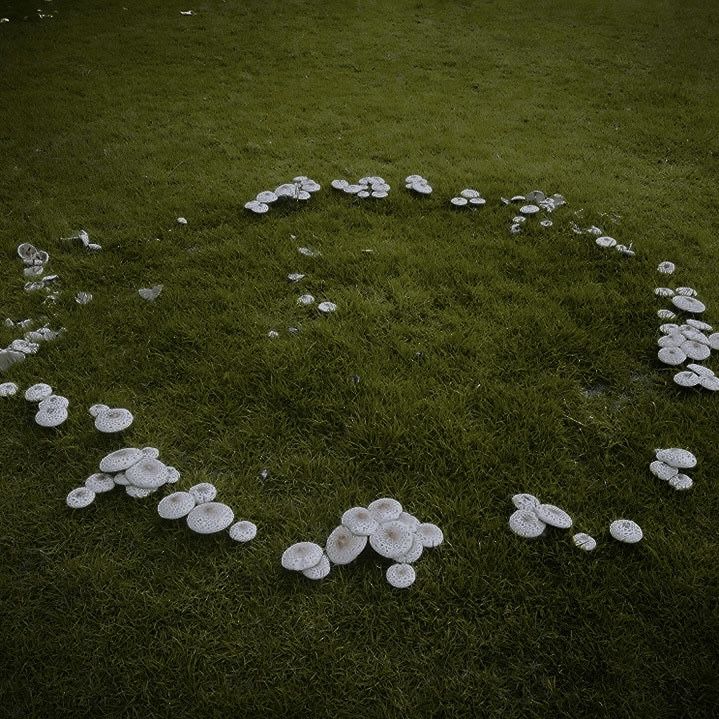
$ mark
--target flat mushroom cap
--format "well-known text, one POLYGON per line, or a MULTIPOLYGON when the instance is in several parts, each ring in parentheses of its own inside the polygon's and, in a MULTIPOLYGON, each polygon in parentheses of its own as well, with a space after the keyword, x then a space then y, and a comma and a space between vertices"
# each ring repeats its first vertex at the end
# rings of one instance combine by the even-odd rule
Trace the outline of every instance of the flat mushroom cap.
POLYGON ((107 455, 100 461, 99 468, 102 473, 113 473, 125 471, 137 462, 143 459, 142 451, 136 448, 132 448, 128 447, 117 450, 107 455))
POLYGON ((121 408, 114 408, 101 413, 95 419, 95 426, 98 431, 105 433, 113 433, 122 431, 128 428, 133 422, 133 415, 127 409, 121 408))
POLYGON ((18 390, 18 385, 12 382, 8 382, 0 384, 0 397, 6 397, 10 396, 15 395, 18 390))
POLYGON ((244 543, 253 540, 257 533, 257 528, 255 524, 246 520, 235 522, 229 529, 229 536, 235 541, 244 543))
POLYGON ((109 410, 110 408, 109 406, 102 404, 93 404, 88 411, 91 416, 95 418, 101 413, 109 410))
POLYGON ((584 533, 578 533, 573 535, 572 539, 575 545, 579 548, 585 551, 593 551, 596 547, 596 540, 588 534, 584 533))
POLYGON ((660 449, 656 450, 656 455, 657 459, 673 467, 681 469, 690 469, 696 466, 697 460, 695 456, 690 451, 680 448, 668 448, 666 449, 660 449))
POLYGON ((544 531, 546 527, 545 523, 540 520, 532 510, 524 510, 518 509, 509 517, 509 525, 511 530, 520 537, 527 538, 535 538, 540 536, 544 531))
POLYGON ((186 516, 196 505, 194 497, 188 492, 174 492, 161 500, 158 504, 157 510, 160 517, 164 519, 178 519, 186 516))
POLYGON ((669 483, 674 489, 679 491, 686 490, 690 489, 693 485, 693 480, 689 476, 680 473, 670 479, 669 483))
POLYGON ((102 493, 113 490, 116 484, 110 475, 103 473, 97 473, 93 474, 85 480, 85 487, 96 493, 102 493))
POLYGON ((599 236, 595 241, 596 244, 601 247, 608 248, 614 247, 617 243, 615 239, 609 236, 599 236))
POLYGON ((360 536, 367 536, 372 534, 379 529, 379 523, 368 509, 361 507, 353 507, 344 512, 341 518, 341 524, 348 528, 354 534, 360 536))
POLYGON ((422 523, 414 530, 417 537, 426 548, 431 548, 439 546, 444 540, 444 536, 442 530, 436 525, 432 523, 422 523))
POLYGON ((658 460, 656 460, 650 463, 649 468, 651 473, 658 478, 664 481, 667 481, 678 474, 678 469, 663 462, 658 460))
POLYGON ((210 502, 214 500, 217 495, 217 490, 211 483, 203 482, 190 487, 189 492, 195 499, 198 505, 199 504, 210 502))
POLYGON ((398 521, 390 521, 381 525, 378 531, 371 535, 369 541, 371 547, 380 555, 392 559, 409 551, 412 545, 414 534, 408 526, 398 521))
POLYGON ((397 562, 402 563, 411 564, 417 561, 422 556, 424 549, 424 545, 419 537, 415 535, 411 546, 409 550, 395 558, 397 562))
POLYGON ((288 570, 295 571, 302 571, 316 566, 325 556, 321 547, 315 543, 309 542, 299 542, 288 547, 282 554, 281 561, 282 567, 288 570))
POLYGON ((683 371, 673 375, 673 381, 678 385, 684 387, 692 387, 701 383, 701 379, 700 375, 692 371, 683 371))
POLYGON ((662 347, 657 354, 658 358, 662 363, 675 366, 683 363, 687 358, 685 352, 679 347, 662 347))
POLYGON ((323 554, 321 560, 314 566, 304 570, 301 570, 303 575, 308 578, 314 580, 324 579, 330 572, 331 568, 330 562, 327 556, 323 554))
POLYGON ((539 499, 533 495, 525 493, 514 494, 512 498, 512 502, 517 509, 530 510, 535 510, 541 503, 539 499))
POLYGON ((96 495, 95 492, 83 486, 74 489, 67 495, 66 500, 67 506, 74 509, 77 509, 86 507, 94 501, 96 495))
POLYGON ((643 533, 638 524, 628 519, 619 519, 614 521, 610 525, 610 533, 613 538, 620 542, 633 544, 639 542, 643 537, 643 533))
POLYGON ((386 578, 388 583, 393 587, 403 589, 412 585, 417 577, 414 569, 410 564, 404 563, 397 563, 390 566, 386 572, 386 578))
POLYGON ((130 484, 146 489, 157 488, 165 484, 168 472, 165 464, 156 459, 144 457, 125 471, 125 474, 130 484))
POLYGON ((44 383, 37 383, 27 389, 24 394, 25 399, 30 402, 39 402, 53 394, 52 386, 44 383))
POLYGON ((396 499, 385 497, 372 501, 367 508, 377 521, 381 523, 396 520, 398 519, 403 510, 402 505, 396 499))
POLYGON ((42 408, 39 409, 35 416, 35 422, 40 426, 48 428, 56 427, 65 422, 68 417, 68 412, 66 408, 60 405, 55 405, 42 408))
POLYGON ((571 527, 573 522, 570 516, 563 510, 555 505, 547 504, 540 504, 534 511, 539 519, 546 524, 562 529, 567 529, 571 527))
POLYGON ((234 512, 229 506, 218 502, 208 502, 197 505, 187 516, 187 523, 189 528, 193 531, 203 534, 209 534, 225 530, 233 523, 234 517, 234 512))
POLYGON ((706 310, 706 306, 700 301, 695 298, 681 295, 677 295, 672 298, 672 303, 678 308, 686 312, 695 313, 701 313, 706 310))
POLYGON ((359 556, 367 544, 367 537, 353 534, 346 526, 340 525, 331 532, 326 541, 325 552, 330 561, 335 564, 340 565, 348 564, 359 556))

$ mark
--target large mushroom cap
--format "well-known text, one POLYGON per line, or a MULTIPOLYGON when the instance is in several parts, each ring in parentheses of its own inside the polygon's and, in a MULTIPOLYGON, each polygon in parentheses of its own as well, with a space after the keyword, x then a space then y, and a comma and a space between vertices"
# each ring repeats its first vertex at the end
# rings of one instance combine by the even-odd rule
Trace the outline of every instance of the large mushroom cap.
POLYGON ((331 567, 330 562, 327 556, 323 554, 321 560, 314 566, 304 570, 302 570, 302 574, 306 577, 313 580, 317 580, 325 578, 330 573, 331 567))
POLYGON ((156 459, 144 457, 141 460, 134 464, 125 471, 126 476, 129 482, 135 486, 147 489, 159 487, 166 483, 167 475, 167 468, 165 464, 156 459))
POLYGON ((664 462, 657 460, 650 463, 649 468, 651 473, 658 478, 666 482, 677 474, 678 474, 678 469, 664 462))
POLYGON ((643 537, 643 533, 638 524, 631 520, 627 519, 620 519, 613 521, 610 525, 610 533, 613 538, 620 542, 633 544, 639 542, 643 537))
POLYGON ((415 570, 410 564, 404 563, 397 563, 390 566, 386 572, 386 578, 388 583, 395 588, 406 588, 415 582, 416 575, 415 570))
POLYGON ((675 366, 683 363, 688 358, 680 347, 672 346, 670 347, 664 347, 660 349, 657 356, 662 363, 675 366))
POLYGON ((243 520, 237 522, 230 527, 229 532, 229 536, 235 541, 244 543, 253 540, 257 533, 257 526, 253 523, 247 520, 243 520))
POLYGON ((210 502, 214 500, 217 495, 217 490, 213 484, 206 482, 202 482, 190 487, 189 492, 195 499, 198 505, 199 504, 210 502))
POLYGON ((407 525, 395 520, 383 523, 375 533, 370 536, 369 542, 372 548, 380 555, 392 559, 409 551, 412 545, 414 534, 407 525))
POLYGON ((346 526, 340 525, 333 530, 327 538, 325 550, 327 556, 332 563, 339 565, 348 564, 358 557, 365 547, 367 543, 367 537, 353 534, 346 526))
POLYGON ((161 500, 158 504, 157 510, 160 517, 167 519, 178 519, 186 516, 196 505, 194 497, 187 492, 174 492, 161 500))
POLYGON ((113 490, 116 484, 110 475, 103 473, 94 473, 85 480, 85 487, 96 493, 102 493, 113 490))
POLYGON ((535 510, 541 503, 537 497, 533 495, 525 493, 514 494, 512 498, 512 502, 517 509, 530 510, 535 510))
POLYGON ((563 510, 555 505, 547 504, 540 504, 534 511, 539 519, 546 524, 562 529, 567 529, 571 527, 573 522, 570 516, 563 510))
POLYGON ((379 529, 379 523, 373 515, 367 508, 361 507, 353 507, 344 512, 341 519, 341 524, 348 528, 354 534, 360 536, 367 536, 372 534, 379 529))
POLYGON ((127 409, 121 408, 115 408, 99 413, 95 419, 95 426, 98 431, 105 433, 114 433, 122 431, 128 428, 133 422, 133 415, 127 409))
POLYGON ((324 555, 322 548, 317 544, 310 542, 299 542, 288 547, 281 556, 281 563, 283 568, 293 571, 302 571, 315 566, 321 561, 324 555))
POLYGON ((398 519, 403 510, 401 503, 392 498, 386 497, 372 501, 368 506, 368 509, 377 521, 381 523, 396 520, 398 519))
POLYGON ((203 534, 208 534, 218 532, 228 528, 232 523, 234 519, 234 512, 229 506, 218 502, 208 502, 198 505, 187 514, 187 523, 189 528, 193 531, 203 534))
POLYGON ((43 383, 38 383, 31 386, 25 391, 24 396, 27 401, 35 403, 35 402, 39 402, 53 394, 53 390, 50 385, 43 383))
POLYGON ((584 533, 578 533, 573 535, 572 539, 575 545, 579 548, 585 551, 593 551, 596 547, 596 540, 588 534, 584 533))
POLYGON ((707 345, 701 342, 693 340, 686 340, 681 346, 680 348, 689 359, 698 361, 702 361, 710 357, 711 351, 707 345))
POLYGON ((424 547, 431 548, 439 546, 443 542, 444 538, 442 530, 436 525, 432 523, 421 523, 416 527, 415 532, 416 536, 424 547))
POLYGON ((114 473, 124 471, 128 469, 143 458, 142 450, 135 448, 127 447, 112 452, 104 457, 101 461, 99 467, 100 471, 104 473, 114 473))
POLYGON ((520 537, 527 538, 535 538, 542 535, 546 527, 545 523, 538 518, 534 511, 518 509, 509 517, 509 525, 511 530, 520 537))
POLYGON ((693 485, 693 480, 689 476, 680 473, 670 479, 668 483, 676 490, 681 491, 690 489, 693 485))
POLYGON ((35 422, 40 426, 48 428, 53 428, 58 426, 66 421, 68 417, 68 413, 67 408, 61 405, 53 405, 38 409, 40 410, 35 414, 35 422))
POLYGON ((673 467, 680 469, 690 469, 696 466, 697 460, 693 453, 685 449, 679 448, 668 448, 666 449, 660 449, 656 450, 656 455, 657 459, 673 467))
POLYGON ((696 298, 683 295, 675 295, 672 299, 672 303, 681 310, 692 313, 701 313, 706 310, 706 306, 696 298))
POLYGON ((96 495, 95 492, 83 486, 74 489, 67 495, 66 500, 67 506, 74 509, 82 508, 86 507, 94 501, 96 495))

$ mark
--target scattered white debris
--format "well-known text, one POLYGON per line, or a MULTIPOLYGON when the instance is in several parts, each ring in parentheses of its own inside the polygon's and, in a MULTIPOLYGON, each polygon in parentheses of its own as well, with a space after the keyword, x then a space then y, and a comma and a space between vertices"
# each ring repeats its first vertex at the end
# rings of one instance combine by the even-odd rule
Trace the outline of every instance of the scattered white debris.
POLYGON ((93 297, 91 293, 82 291, 75 294, 75 302, 81 305, 85 305, 92 301, 93 297))
POLYGON ((184 217, 178 217, 176 221, 177 223, 178 224, 183 226, 188 224, 188 222, 186 218, 184 217))

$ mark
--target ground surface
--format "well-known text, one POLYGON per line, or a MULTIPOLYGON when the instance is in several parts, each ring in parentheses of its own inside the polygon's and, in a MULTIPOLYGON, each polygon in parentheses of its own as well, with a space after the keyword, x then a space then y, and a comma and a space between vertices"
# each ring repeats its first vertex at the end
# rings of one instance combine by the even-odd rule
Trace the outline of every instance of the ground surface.
MULTIPOLYGON (((717 396, 680 393, 655 359, 656 285, 694 285, 719 323, 716 235, 719 7, 709 2, 360 2, 206 2, 193 6, 140 2, 41 2, 0 4, 0 104, 0 315, 47 319, 67 334, 4 376, 24 386, 44 380, 71 399, 69 422, 57 433, 38 429, 20 397, 0 401, 2 511, 0 597, 0 696, 6 717, 293 716, 710 717, 718 701, 717 396), (382 578, 386 564, 369 555, 316 584, 279 568, 281 550, 300 539, 322 542, 346 508, 388 495, 444 529, 447 542, 421 559, 411 591, 393 591, 382 578), (155 445, 183 474, 180 489, 204 479, 216 483, 222 500, 259 525, 258 539, 244 547, 158 518, 155 498, 133 501, 121 493, 102 496, 83 513, 66 509, 64 495, 93 471, 102 454, 123 445, 155 445), (299 211, 274 211, 262 219, 246 215, 243 202, 300 172, 320 181, 380 173, 394 186, 388 200, 369 207, 325 190, 299 211), (594 555, 580 554, 563 531, 529 544, 509 533, 510 496, 524 490, 565 508, 600 542, 594 555), (568 197, 552 229, 509 236, 510 213, 497 198, 536 187, 568 197), (25 292, 15 246, 23 240, 48 250, 63 293, 54 307, 25 292), (679 494, 647 474, 653 447, 689 446, 699 458, 694 491, 679 494), (137 420, 122 440, 96 433, 85 409, 94 401, 129 407, 137 420), (601 227, 639 252, 633 261, 600 249, 568 228, 572 220, 601 227), (292 270, 308 273, 302 289, 339 304, 337 315, 325 319, 294 305, 299 291, 283 279, 292 270), (639 521, 647 539, 634 549, 610 542, 606 526, 620 515, 639 521), (484 212, 466 217, 449 211, 447 199, 468 184, 491 198, 484 212), (436 192, 425 201, 407 195, 400 179, 415 171, 428 177, 436 192), (59 238, 83 226, 105 250, 97 256, 59 238), (139 299, 136 289, 160 282, 166 289, 154 305, 139 299), (680 268, 670 280, 654 270, 666 258, 680 268), (79 289, 96 297, 87 307, 73 303, 79 289), (323 254, 310 260, 296 251, 309 244, 323 254), (56 16, 37 20, 38 4, 56 16)), ((2 347, 18 335, 2 327, 2 347)))

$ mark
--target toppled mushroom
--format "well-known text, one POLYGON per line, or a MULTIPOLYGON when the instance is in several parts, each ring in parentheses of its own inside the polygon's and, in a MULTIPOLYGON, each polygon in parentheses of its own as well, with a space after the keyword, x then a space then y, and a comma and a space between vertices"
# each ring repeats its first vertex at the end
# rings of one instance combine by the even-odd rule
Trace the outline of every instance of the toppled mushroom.
POLYGON ((596 547, 596 540, 588 534, 584 533, 578 533, 573 535, 572 539, 575 545, 579 548, 585 551, 593 551, 596 547))
POLYGON ((547 504, 540 504, 534 511, 539 519, 546 524, 561 529, 567 529, 571 527, 573 522, 570 516, 563 510, 555 505, 547 504))

